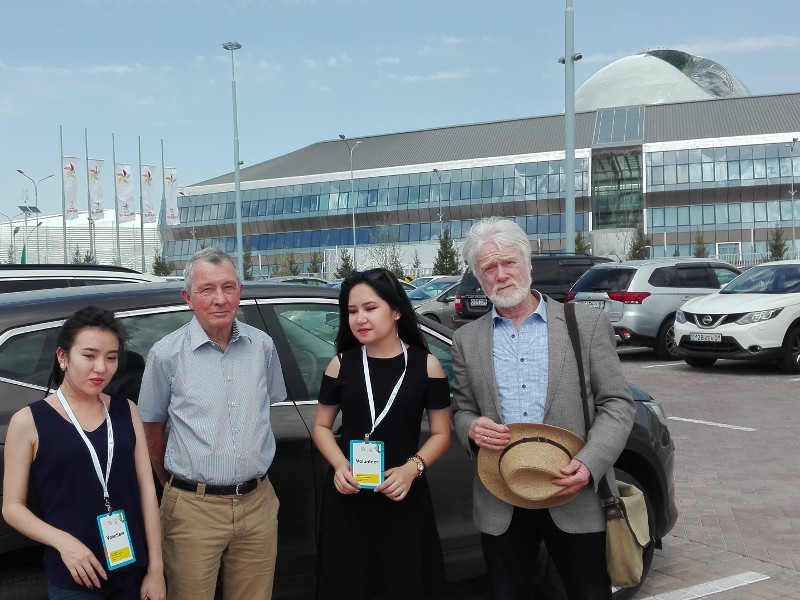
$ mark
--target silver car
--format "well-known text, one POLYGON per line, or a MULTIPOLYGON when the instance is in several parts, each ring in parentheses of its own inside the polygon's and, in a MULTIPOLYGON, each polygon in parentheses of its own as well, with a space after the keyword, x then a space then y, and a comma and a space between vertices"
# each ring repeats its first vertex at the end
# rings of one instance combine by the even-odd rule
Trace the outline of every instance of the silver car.
POLYGON ((449 286, 442 292, 427 299, 412 299, 412 304, 416 312, 453 329, 453 317, 455 314, 455 296, 460 280, 460 276, 454 277, 455 281, 451 282, 449 286))
POLYGON ((690 299, 715 292, 742 272, 731 264, 715 259, 671 258, 648 259, 595 265, 580 277, 567 295, 567 301, 578 302, 605 311, 617 335, 623 343, 653 348, 661 360, 677 360, 674 326, 676 312, 682 304, 690 299))

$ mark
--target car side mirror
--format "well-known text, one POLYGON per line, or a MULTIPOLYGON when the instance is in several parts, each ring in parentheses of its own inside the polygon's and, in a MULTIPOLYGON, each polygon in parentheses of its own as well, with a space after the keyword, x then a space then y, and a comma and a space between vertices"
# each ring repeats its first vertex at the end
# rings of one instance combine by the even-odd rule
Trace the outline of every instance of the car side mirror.
POLYGON ((455 295, 451 295, 453 296, 448 296, 443 299, 443 302, 447 303, 455 301, 455 295))

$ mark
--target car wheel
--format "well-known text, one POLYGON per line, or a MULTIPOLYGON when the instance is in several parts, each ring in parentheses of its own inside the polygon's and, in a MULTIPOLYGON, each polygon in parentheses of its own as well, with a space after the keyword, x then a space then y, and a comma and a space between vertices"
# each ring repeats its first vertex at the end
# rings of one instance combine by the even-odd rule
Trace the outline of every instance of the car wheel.
MULTIPOLYGON (((548 600, 567 600, 567 594, 552 559, 548 556, 541 581, 536 586, 536 598, 544 598, 548 600)), ((643 559, 643 572, 640 584, 634 587, 626 588, 612 588, 613 600, 628 600, 634 596, 646 578, 651 566, 656 545, 652 542, 644 552, 643 559)), ((643 492, 647 509, 651 538, 655 537, 655 523, 653 507, 647 491, 632 475, 618 469, 614 469, 617 480, 626 482, 635 486, 643 492)))
POLYGON ((422 315, 438 323, 441 323, 441 321, 437 315, 429 313, 424 313, 426 314, 422 315))
POLYGON ((674 316, 670 316, 662 325, 657 336, 655 348, 655 354, 661 360, 677 360, 680 358, 676 352, 676 344, 674 328, 675 321, 674 316))
POLYGON ((18 568, 0 571, 0 600, 47 600, 48 596, 46 584, 42 568, 18 568))
POLYGON ((778 363, 780 370, 786 373, 795 374, 800 373, 800 327, 794 327, 786 337, 783 347, 783 355, 778 363))
POLYGON ((690 366, 697 368, 708 368, 714 365, 717 360, 713 358, 695 357, 684 357, 685 362, 690 366))

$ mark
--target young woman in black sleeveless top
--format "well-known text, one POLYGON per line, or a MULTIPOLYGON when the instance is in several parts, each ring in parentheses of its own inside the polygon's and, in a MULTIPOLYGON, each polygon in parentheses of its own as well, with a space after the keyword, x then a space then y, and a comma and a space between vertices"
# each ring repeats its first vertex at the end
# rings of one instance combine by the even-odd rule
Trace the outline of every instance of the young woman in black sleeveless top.
POLYGON ((142 424, 135 405, 126 399, 101 393, 124 360, 125 331, 110 311, 88 306, 67 319, 60 332, 51 381, 58 385, 57 392, 17 412, 10 421, 6 440, 3 515, 7 523, 28 537, 45 544, 45 574, 50 598, 133 600, 163 600, 165 596, 158 507, 142 424), (41 518, 26 507, 29 480, 33 480, 42 505, 41 518))
POLYGON ((320 540, 318 546, 318 598, 342 599, 437 598, 443 595, 445 575, 442 553, 425 471, 449 448, 451 431, 449 385, 438 359, 429 354, 410 303, 397 279, 386 269, 375 269, 360 273, 354 271, 342 284, 340 296, 340 328, 337 338, 337 355, 330 363, 323 378, 312 436, 315 444, 331 465, 323 492, 320 540), (367 447, 383 455, 383 482, 357 465, 362 447, 367 447), (427 410, 431 436, 419 447, 422 417, 427 410), (333 432, 334 422, 341 411, 338 443, 333 432))

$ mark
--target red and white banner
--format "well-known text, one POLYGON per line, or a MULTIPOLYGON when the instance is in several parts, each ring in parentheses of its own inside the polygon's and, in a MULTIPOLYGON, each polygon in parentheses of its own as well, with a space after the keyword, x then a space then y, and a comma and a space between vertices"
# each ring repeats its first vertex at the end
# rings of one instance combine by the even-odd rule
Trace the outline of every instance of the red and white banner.
POLYGON ((92 220, 100 220, 104 219, 103 195, 102 180, 102 171, 105 160, 97 159, 88 159, 87 163, 88 175, 88 180, 89 202, 91 209, 89 218, 92 220))
POLYGON ((152 174, 154 170, 154 166, 144 165, 140 165, 141 181, 140 180, 141 203, 142 223, 152 223, 157 222, 157 215, 154 210, 153 195, 153 179, 152 174))
POLYGON ((116 199, 118 210, 117 218, 119 223, 131 222, 135 220, 134 204, 134 199, 131 168, 130 164, 120 163, 115 163, 115 181, 116 199))
POLYGON ((62 176, 65 207, 64 220, 73 220, 78 218, 77 197, 77 171, 79 159, 75 157, 62 157, 62 176))
POLYGON ((177 202, 177 169, 171 168, 164 168, 164 192, 165 198, 166 224, 172 226, 180 224, 180 217, 177 202))

